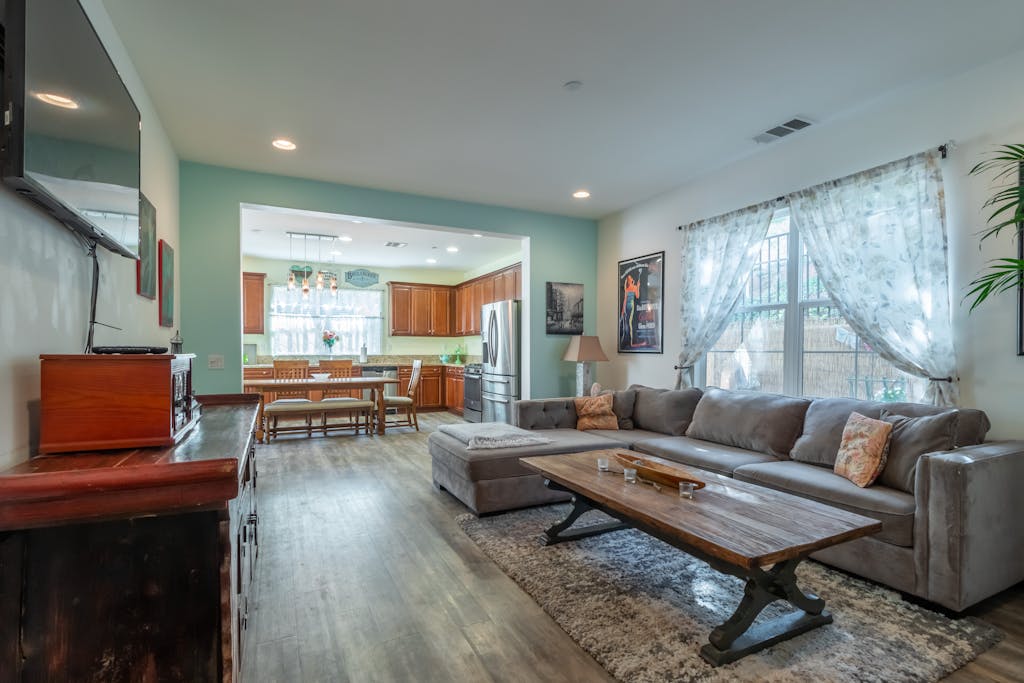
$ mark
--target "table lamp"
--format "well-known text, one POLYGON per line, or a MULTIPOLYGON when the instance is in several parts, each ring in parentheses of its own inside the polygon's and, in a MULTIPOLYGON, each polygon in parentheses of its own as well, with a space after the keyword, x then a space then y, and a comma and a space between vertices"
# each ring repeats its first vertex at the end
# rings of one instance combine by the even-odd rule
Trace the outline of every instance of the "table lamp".
POLYGON ((563 360, 577 362, 576 373, 576 396, 586 396, 592 383, 590 361, 608 361, 607 357, 603 351, 598 337, 579 335, 571 338, 568 348, 563 356, 563 360))

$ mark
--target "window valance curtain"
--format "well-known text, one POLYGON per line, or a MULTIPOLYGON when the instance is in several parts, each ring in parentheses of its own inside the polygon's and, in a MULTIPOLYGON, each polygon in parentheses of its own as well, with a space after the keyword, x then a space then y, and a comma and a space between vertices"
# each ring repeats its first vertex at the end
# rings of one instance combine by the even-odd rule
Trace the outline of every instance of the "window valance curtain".
POLYGON ((691 224, 682 229, 680 318, 681 342, 675 388, 687 387, 693 384, 693 366, 722 334, 746 284, 772 217, 775 202, 765 203, 691 224))
POLYGON ((927 152, 789 195, 793 219, 823 284, 849 324, 880 356, 906 373, 930 380, 925 398, 937 405, 956 405, 958 400, 957 372, 953 339, 947 260, 947 243, 942 176, 938 152, 927 152))

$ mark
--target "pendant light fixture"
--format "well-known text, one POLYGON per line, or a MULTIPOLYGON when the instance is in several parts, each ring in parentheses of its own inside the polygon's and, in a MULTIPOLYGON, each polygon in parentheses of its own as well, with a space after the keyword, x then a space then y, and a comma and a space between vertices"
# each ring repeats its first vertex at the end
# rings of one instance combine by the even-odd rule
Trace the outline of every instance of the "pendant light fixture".
POLYGON ((322 269, 322 266, 320 250, 320 239, 317 242, 317 257, 318 269, 316 277, 316 290, 321 291, 324 289, 325 281, 324 273, 322 269))
POLYGON ((303 238, 304 248, 304 262, 303 271, 302 294, 303 299, 309 300, 310 290, 309 275, 311 271, 308 265, 307 242, 306 237, 303 238))
MULTIPOLYGON (((294 272, 291 263, 289 266, 289 274, 287 280, 287 289, 292 292, 296 287, 296 280, 294 272)), ((293 258, 293 236, 289 231, 288 235, 289 241, 289 262, 291 262, 293 258)))

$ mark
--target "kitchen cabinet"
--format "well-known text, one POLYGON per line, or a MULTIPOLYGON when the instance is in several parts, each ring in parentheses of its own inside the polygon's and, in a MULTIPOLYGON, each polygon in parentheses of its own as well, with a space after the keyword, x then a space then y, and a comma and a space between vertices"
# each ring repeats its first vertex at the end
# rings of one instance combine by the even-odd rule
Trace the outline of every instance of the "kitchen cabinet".
POLYGON ((389 293, 390 333, 393 336, 409 336, 413 334, 413 305, 412 296, 413 286, 399 283, 388 283, 389 293))
POLYGON ((444 378, 445 382, 444 401, 445 406, 449 411, 462 416, 464 409, 464 368, 460 367, 445 366, 444 371, 444 378))
POLYGON ((242 272, 243 325, 243 334, 264 334, 265 306, 264 296, 266 273, 242 272))
MULTIPOLYGON (((444 409, 443 380, 443 367, 438 365, 422 366, 421 370, 420 383, 416 399, 416 405, 418 409, 444 409)), ((399 366, 398 371, 399 382, 398 395, 403 396, 407 395, 412 370, 411 366, 399 366)))
POLYGON ((390 320, 391 336, 452 336, 452 287, 445 285, 433 285, 389 282, 390 320))

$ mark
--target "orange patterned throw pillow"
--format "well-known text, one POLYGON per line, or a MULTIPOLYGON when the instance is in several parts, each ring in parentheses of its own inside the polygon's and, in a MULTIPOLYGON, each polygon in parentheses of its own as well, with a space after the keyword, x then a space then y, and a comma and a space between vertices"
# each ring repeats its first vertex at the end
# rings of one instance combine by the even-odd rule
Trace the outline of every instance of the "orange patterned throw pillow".
POLYGON ((613 403, 613 395, 609 394, 593 397, 583 397, 575 399, 575 406, 577 414, 577 430, 585 430, 603 429, 608 430, 618 430, 618 420, 612 409, 613 403))
POLYGON ((892 432, 891 423, 866 417, 853 411, 843 431, 841 444, 834 467, 834 472, 848 479, 861 488, 870 486, 881 473, 885 466, 892 432))

